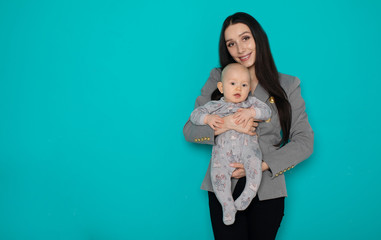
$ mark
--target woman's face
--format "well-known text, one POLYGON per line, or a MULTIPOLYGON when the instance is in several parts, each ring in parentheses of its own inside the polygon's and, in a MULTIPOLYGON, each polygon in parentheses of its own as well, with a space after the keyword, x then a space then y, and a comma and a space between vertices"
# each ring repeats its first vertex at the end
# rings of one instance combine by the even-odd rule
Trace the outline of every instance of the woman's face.
POLYGON ((239 63, 248 68, 250 68, 254 66, 256 55, 256 45, 253 37, 251 31, 248 26, 242 23, 237 23, 227 27, 225 31, 225 40, 227 48, 230 54, 237 63, 239 63))

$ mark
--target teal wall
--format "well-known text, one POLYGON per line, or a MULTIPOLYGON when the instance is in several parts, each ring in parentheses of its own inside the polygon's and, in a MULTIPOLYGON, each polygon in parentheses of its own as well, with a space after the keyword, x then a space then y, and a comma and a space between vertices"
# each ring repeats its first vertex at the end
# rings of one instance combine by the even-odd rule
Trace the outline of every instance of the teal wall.
POLYGON ((381 207, 379 201, 381 196, 379 172, 381 168, 381 159, 377 146, 381 135, 379 97, 381 79, 379 70, 381 50, 381 3, 369 0, 323 1, 188 1, 55 1, 1 0, 0 8, 0 240, 100 239, 212 239, 206 193, 199 189, 208 163, 211 148, 185 142, 181 130, 193 108, 194 101, 213 67, 218 66, 217 44, 220 28, 225 17, 237 11, 245 11, 256 17, 267 32, 279 71, 300 77, 310 119, 315 133, 315 151, 311 158, 286 174, 289 196, 286 200, 286 213, 277 239, 379 239, 381 207))

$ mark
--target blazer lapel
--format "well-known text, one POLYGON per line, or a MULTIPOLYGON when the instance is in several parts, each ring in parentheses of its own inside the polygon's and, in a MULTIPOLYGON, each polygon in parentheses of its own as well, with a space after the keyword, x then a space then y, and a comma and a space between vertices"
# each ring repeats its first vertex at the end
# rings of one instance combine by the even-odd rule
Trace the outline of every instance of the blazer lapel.
POLYGON ((263 102, 266 102, 269 97, 269 95, 267 91, 259 84, 258 84, 254 92, 254 96, 263 102))

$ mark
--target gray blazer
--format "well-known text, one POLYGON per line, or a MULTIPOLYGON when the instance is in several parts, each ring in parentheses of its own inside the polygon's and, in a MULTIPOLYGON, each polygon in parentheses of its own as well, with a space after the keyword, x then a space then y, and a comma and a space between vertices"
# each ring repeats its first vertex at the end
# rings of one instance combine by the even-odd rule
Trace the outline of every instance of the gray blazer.
MULTIPOLYGON (((281 139, 281 129, 277 109, 274 102, 274 98, 270 96, 259 83, 254 92, 254 96, 265 103, 271 108, 272 114, 270 121, 260 122, 256 131, 259 137, 259 143, 263 157, 263 161, 267 163, 270 169, 263 172, 261 184, 258 192, 258 196, 260 200, 270 199, 287 196, 285 180, 283 173, 294 168, 298 164, 310 156, 313 152, 314 134, 308 121, 307 115, 305 111, 305 103, 301 95, 300 80, 296 77, 279 73, 280 82, 288 97, 292 110, 292 120, 290 134, 290 142, 281 148, 274 147, 281 139)), ((214 145, 214 130, 207 126, 198 126, 193 124, 188 120, 184 127, 183 132, 186 140, 191 142, 214 145)), ((217 83, 221 77, 221 70, 218 68, 213 68, 209 78, 201 90, 201 95, 196 98, 195 108, 204 104, 211 100, 211 94, 217 87, 217 83)), ((202 184, 201 189, 213 192, 210 176, 210 163, 202 184)), ((233 191, 238 180, 239 179, 232 178, 232 189, 233 191)))

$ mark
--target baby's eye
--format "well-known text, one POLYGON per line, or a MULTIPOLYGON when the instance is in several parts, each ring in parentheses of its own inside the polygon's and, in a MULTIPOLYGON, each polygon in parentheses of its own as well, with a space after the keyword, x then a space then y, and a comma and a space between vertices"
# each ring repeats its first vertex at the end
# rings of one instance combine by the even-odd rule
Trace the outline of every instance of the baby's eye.
POLYGON ((242 84, 243 87, 247 87, 249 85, 247 84, 242 84))
POLYGON ((233 82, 231 82, 231 85, 234 86, 236 84, 233 82))

